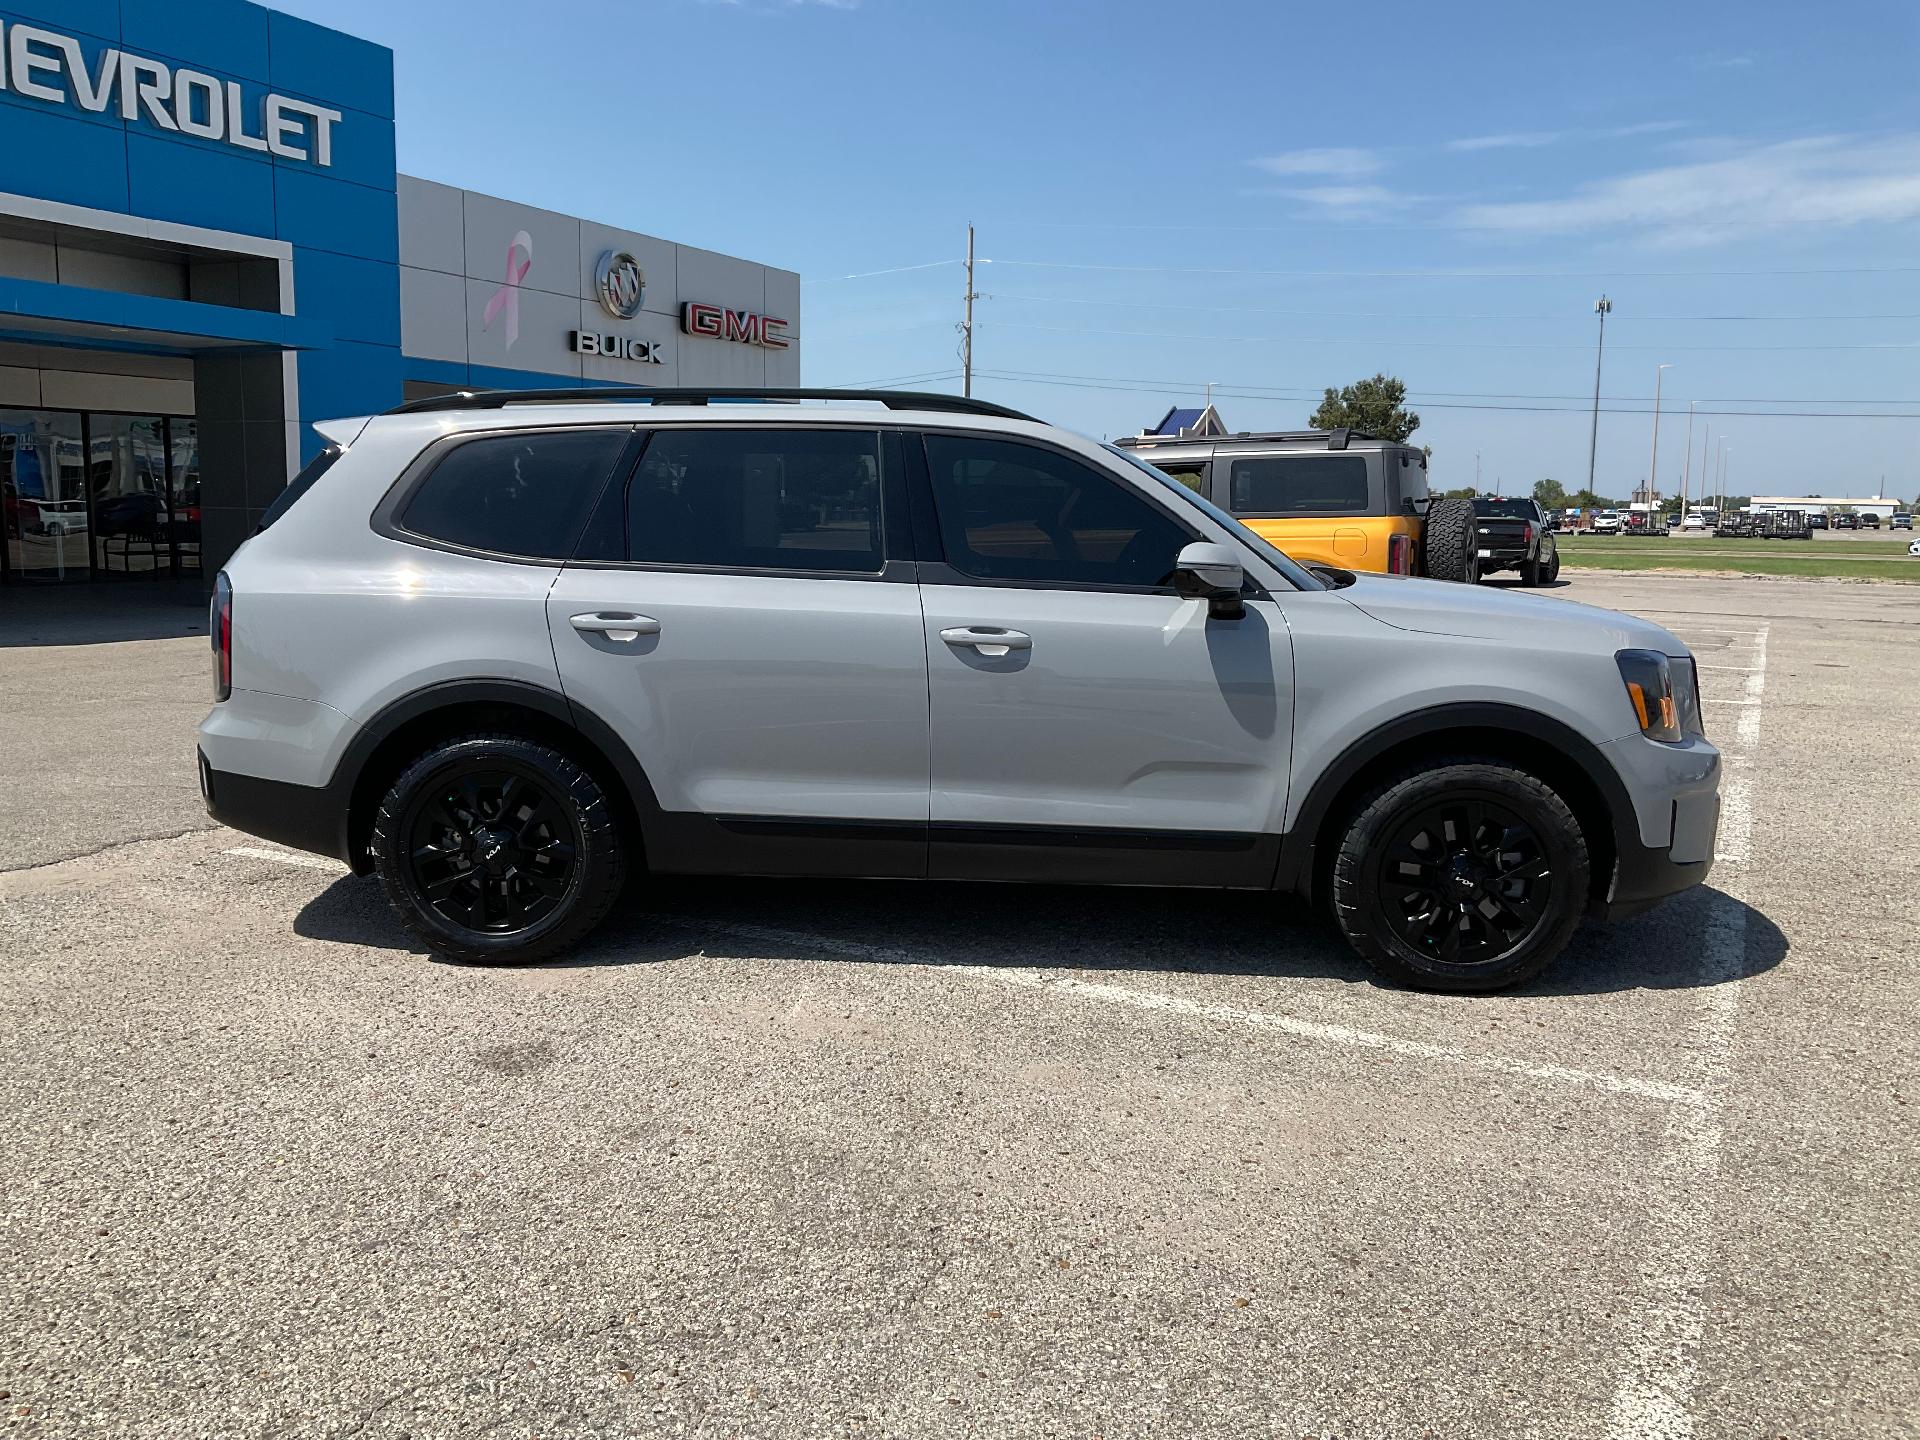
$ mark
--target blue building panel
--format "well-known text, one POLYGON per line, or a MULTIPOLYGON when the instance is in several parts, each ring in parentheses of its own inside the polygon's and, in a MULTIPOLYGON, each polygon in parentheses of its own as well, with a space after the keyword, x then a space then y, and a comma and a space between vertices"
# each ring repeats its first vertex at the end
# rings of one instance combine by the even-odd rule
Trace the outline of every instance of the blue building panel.
POLYGON ((145 217, 266 237, 275 236, 273 167, 264 160, 241 151, 129 131, 125 141, 131 212, 145 217))
POLYGON ((334 179, 329 174, 293 166, 281 166, 275 171, 276 235, 305 247, 394 264, 398 259, 397 196, 392 189, 382 190, 334 179))
POLYGON ((275 88, 284 92, 328 97, 329 102, 390 120, 394 117, 393 56, 388 48, 278 11, 268 12, 271 59, 269 79, 275 88))
POLYGON ((332 348, 302 353, 298 361, 298 389, 301 418, 308 423, 302 427, 303 459, 310 458, 323 444, 311 427, 311 422, 381 411, 399 402, 403 392, 403 363, 399 346, 380 346, 340 340, 332 348))
POLYGON ((295 314, 323 318, 336 336, 365 343, 396 345, 400 343, 399 271, 396 264, 355 258, 296 246, 294 258, 295 314))
POLYGON ((38 27, 69 35, 102 37, 111 43, 118 43, 121 35, 121 0, 8 0, 8 4, 0 10, 0 17, 10 22, 16 18, 38 27))
POLYGON ((190 5, 177 0, 120 0, 121 41, 126 49, 144 57, 164 60, 173 65, 263 85, 269 81, 269 12, 247 0, 194 0, 190 5))
POLYGON ((8 95, 0 96, 0 156, 33 156, 35 174, 29 186, 19 179, 9 179, 5 185, 28 190, 38 198, 124 213, 130 208, 125 129, 115 124, 76 123, 61 109, 8 95))

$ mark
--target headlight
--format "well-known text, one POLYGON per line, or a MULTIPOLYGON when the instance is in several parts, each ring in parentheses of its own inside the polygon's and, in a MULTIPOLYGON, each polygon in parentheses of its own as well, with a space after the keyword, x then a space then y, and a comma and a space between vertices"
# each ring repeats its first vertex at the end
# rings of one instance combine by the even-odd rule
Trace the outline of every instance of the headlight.
POLYGON ((1673 659, 1657 651, 1635 649, 1617 652, 1616 661, 1642 732, 1650 738, 1675 744, 1690 736, 1704 736, 1695 669, 1691 658, 1673 659))

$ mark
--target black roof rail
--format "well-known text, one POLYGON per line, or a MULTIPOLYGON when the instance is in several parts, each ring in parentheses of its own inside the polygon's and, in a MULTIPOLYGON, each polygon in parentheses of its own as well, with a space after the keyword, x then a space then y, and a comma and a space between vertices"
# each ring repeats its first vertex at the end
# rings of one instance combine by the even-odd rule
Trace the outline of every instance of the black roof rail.
POLYGON ((927 392, 799 387, 665 387, 607 386, 603 387, 566 387, 520 390, 468 390, 405 402, 382 413, 389 415, 504 408, 508 406, 571 403, 638 403, 694 406, 735 402, 793 402, 803 400, 838 400, 876 402, 890 409, 960 413, 1030 421, 1035 417, 983 400, 927 392))
POLYGON ((1234 441, 1289 442, 1323 442, 1329 450, 1344 450, 1351 441, 1380 441, 1381 437, 1369 432, 1349 427, 1329 430, 1314 429, 1262 432, 1241 431, 1218 435, 1196 435, 1178 436, 1147 434, 1123 437, 1113 443, 1128 448, 1146 448, 1158 445, 1176 445, 1234 441))

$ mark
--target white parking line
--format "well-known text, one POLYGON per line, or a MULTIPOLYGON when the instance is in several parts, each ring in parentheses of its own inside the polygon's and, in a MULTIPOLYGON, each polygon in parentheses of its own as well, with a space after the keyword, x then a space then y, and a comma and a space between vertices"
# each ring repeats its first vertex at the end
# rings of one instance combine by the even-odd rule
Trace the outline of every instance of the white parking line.
MULTIPOLYGON (((1705 1295, 1711 1276, 1711 1242, 1702 1233, 1701 1219, 1714 1213, 1724 1135, 1717 1104, 1726 1087, 1740 1001, 1748 922, 1748 908, 1730 892, 1713 902, 1696 977, 1704 1010, 1690 1041, 1702 1093, 1712 1103, 1673 1107, 1646 1191, 1658 1242, 1650 1247, 1641 1279, 1648 1303, 1630 1345, 1626 1369, 1614 1391, 1608 1440, 1690 1440, 1694 1433, 1693 1404, 1705 1318, 1705 1295)), ((1755 668, 1744 683, 1744 704, 1727 747, 1732 754, 1723 776, 1720 860, 1743 865, 1750 856, 1752 821, 1750 778, 1757 765, 1769 626, 1761 626, 1754 643, 1755 668)))
POLYGON ((255 846, 239 846, 228 848, 224 854, 275 861, 296 867, 309 868, 341 874, 347 873, 348 867, 340 862, 322 857, 255 846))
MULTIPOLYGON (((1081 979, 1028 968, 976 965, 948 965, 939 967, 949 973, 1023 989, 1055 992, 1079 998, 1221 1023, 1278 1031, 1297 1038, 1350 1049, 1373 1050, 1402 1056, 1495 1071, 1533 1080, 1574 1085, 1689 1107, 1710 1104, 1700 1090, 1667 1082, 1525 1061, 1496 1053, 1472 1051, 1274 1013, 1204 1003, 1173 995, 1081 979)), ((758 926, 675 920, 675 924, 691 930, 725 934, 749 941, 853 955, 889 963, 934 964, 908 950, 758 926)))

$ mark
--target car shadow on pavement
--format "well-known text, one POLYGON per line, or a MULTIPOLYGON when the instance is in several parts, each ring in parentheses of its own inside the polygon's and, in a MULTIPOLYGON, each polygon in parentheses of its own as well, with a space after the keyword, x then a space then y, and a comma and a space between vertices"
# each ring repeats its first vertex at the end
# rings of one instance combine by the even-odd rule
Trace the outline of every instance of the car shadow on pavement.
MULTIPOLYGON (((1252 892, 1130 889, 886 881, 806 881, 667 877, 639 885, 598 931, 570 955, 542 963, 555 968, 651 964, 702 951, 794 960, 1210 974, 1371 982, 1370 972, 1310 908, 1294 898, 1252 892)), ((1619 924, 1586 923, 1544 976, 1512 993, 1537 996, 1698 987, 1746 978, 1778 966, 1789 948, 1784 936, 1764 915, 1723 892, 1704 887, 1619 924)), ((343 877, 316 897, 294 919, 296 933, 321 941, 427 953, 399 926, 373 881, 343 877)))

